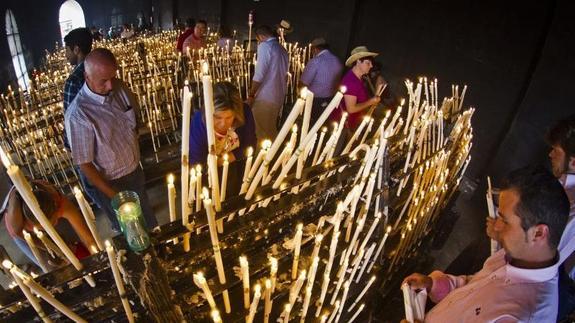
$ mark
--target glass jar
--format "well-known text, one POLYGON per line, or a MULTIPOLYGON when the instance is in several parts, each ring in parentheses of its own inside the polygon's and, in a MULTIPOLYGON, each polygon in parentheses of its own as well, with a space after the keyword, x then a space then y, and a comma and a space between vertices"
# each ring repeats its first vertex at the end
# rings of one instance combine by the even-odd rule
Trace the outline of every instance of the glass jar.
POLYGON ((150 244, 150 239, 146 227, 145 220, 143 216, 138 195, 132 191, 122 191, 115 195, 112 199, 111 203, 120 225, 120 227, 131 250, 135 252, 139 252, 148 248, 150 244))

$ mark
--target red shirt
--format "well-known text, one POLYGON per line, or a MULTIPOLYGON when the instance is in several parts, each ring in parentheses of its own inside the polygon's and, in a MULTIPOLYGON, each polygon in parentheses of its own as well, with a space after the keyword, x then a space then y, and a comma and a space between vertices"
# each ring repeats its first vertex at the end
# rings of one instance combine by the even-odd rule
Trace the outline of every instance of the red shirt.
POLYGON ((176 46, 177 50, 181 52, 183 47, 183 44, 186 38, 190 36, 193 32, 193 28, 188 28, 181 34, 180 35, 177 40, 177 44, 176 46))
MULTIPOLYGON (((357 97, 356 104, 366 102, 369 98, 369 93, 362 80, 357 77, 350 69, 344 76, 340 84, 346 87, 345 95, 349 95, 357 97)), ((343 98, 338 108, 334 110, 331 116, 331 119, 339 122, 340 119, 343 112, 346 111, 348 115, 346 123, 346 127, 351 129, 355 129, 361 122, 364 115, 366 111, 361 111, 354 113, 350 113, 347 109, 343 98)))

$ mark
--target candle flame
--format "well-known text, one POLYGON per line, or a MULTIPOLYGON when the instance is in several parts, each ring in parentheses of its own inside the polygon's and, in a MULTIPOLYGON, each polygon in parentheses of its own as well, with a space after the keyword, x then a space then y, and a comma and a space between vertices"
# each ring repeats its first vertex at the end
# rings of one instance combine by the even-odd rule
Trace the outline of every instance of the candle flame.
POLYGON ((207 188, 205 187, 203 187, 202 190, 202 199, 209 199, 209 192, 207 188))
POLYGON ((253 147, 249 146, 251 147, 248 147, 246 152, 247 156, 248 157, 252 157, 253 153, 253 147))
POLYGON ((266 279, 265 282, 265 286, 266 290, 272 289, 271 288, 271 286, 272 284, 270 279, 266 279))
POLYGON ((386 233, 390 233, 392 229, 392 227, 391 226, 387 226, 386 231, 386 233))
POLYGON ((261 286, 260 284, 256 284, 254 287, 254 293, 257 294, 261 294, 261 286))
POLYGON ((228 160, 229 158, 227 153, 226 153, 223 155, 224 163, 228 163, 228 160))
POLYGON ((78 186, 74 186, 73 191, 74 189, 74 194, 78 196, 82 194, 82 193, 79 187, 78 186))
POLYGON ((10 260, 6 259, 2 261, 2 264, 5 268, 10 269, 13 267, 13 263, 10 260))
POLYGON ((298 231, 302 231, 303 229, 303 223, 299 223, 298 225, 297 223, 297 229, 298 231))
POLYGON ((174 183, 174 176, 171 172, 170 174, 168 174, 167 178, 168 184, 169 184, 173 185, 174 183))
POLYGON ((300 96, 303 100, 304 99, 307 97, 308 91, 309 91, 307 87, 304 86, 301 90, 300 92, 300 96))
POLYGON ((204 75, 208 75, 209 73, 209 65, 207 61, 205 59, 202 63, 202 71, 204 75))
POLYGON ((342 85, 343 86, 341 86, 339 91, 343 94, 345 94, 347 90, 347 89, 346 87, 342 85))

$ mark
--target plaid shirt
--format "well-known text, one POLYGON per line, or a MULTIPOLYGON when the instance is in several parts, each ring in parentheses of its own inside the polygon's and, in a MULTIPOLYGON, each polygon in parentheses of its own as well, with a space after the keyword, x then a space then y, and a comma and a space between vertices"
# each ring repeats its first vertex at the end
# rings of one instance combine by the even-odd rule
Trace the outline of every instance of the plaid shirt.
POLYGON ((300 78, 301 82, 305 84, 310 91, 314 93, 315 98, 331 98, 335 93, 343 71, 343 66, 337 57, 328 50, 327 49, 322 51, 308 62, 300 78))
POLYGON ((63 97, 64 95, 63 107, 64 105, 64 111, 66 111, 82 87, 85 81, 84 78, 84 62, 81 62, 76 66, 72 72, 65 81, 63 97))
POLYGON ((133 94, 122 81, 116 80, 111 93, 105 96, 93 93, 85 83, 65 114, 65 125, 67 136, 71 146, 73 162, 77 165, 92 163, 101 172, 105 179, 110 180, 117 179, 133 172, 139 164, 140 156, 138 140, 137 113, 139 106, 133 94))
MULTIPOLYGON (((64 86, 63 98, 64 97, 63 103, 64 113, 68 108, 82 87, 85 81, 84 78, 84 62, 80 62, 73 70, 66 80, 64 86)), ((70 149, 70 145, 64 129, 64 139, 63 137, 64 146, 68 149, 70 149)))

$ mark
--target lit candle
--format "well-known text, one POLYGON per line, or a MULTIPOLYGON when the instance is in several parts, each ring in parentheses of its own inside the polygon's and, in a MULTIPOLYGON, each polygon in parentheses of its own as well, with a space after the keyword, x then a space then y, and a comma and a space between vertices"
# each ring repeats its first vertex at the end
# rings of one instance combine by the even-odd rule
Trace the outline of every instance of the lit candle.
POLYGON ((205 297, 209 304, 212 309, 217 309, 216 304, 206 280, 202 272, 198 272, 197 274, 193 274, 193 280, 197 287, 201 289, 203 292, 205 297))
POLYGON ((375 281, 376 279, 376 275, 372 276, 368 283, 369 284, 366 284, 362 290, 356 298, 354 302, 350 307, 348 310, 348 312, 352 312, 351 311, 361 299, 365 294, 367 291, 375 281))
POLYGON ((272 306, 271 296, 272 292, 272 287, 271 280, 266 278, 265 283, 265 297, 264 318, 264 323, 268 323, 269 321, 269 317, 271 312, 272 306))
POLYGON ((352 323, 359 315, 361 313, 365 306, 365 304, 362 304, 355 313, 352 317, 348 322, 348 323, 352 323))
MULTIPOLYGON (((374 250, 375 250, 376 243, 374 242, 368 249, 365 255, 363 264, 360 270, 355 282, 358 283, 359 283, 360 279, 364 272, 366 268, 370 261, 371 255, 372 255, 374 250)), ((353 279, 353 277, 350 277, 350 279, 353 279)))
MULTIPOLYGON (((66 257, 78 271, 81 271, 83 267, 79 260, 60 236, 44 213, 41 209, 33 193, 29 183, 22 173, 17 165, 13 165, 1 147, 0 148, 0 158, 7 170, 7 173, 23 199, 39 222, 56 244, 62 251, 66 257)), ((90 275, 85 276, 85 280, 93 287, 95 286, 95 281, 90 275)))
POLYGON ((106 240, 105 242, 106 250, 110 264, 110 267, 112 271, 118 292, 120 298, 127 317, 130 323, 134 322, 134 318, 129 302, 127 298, 120 271, 119 270, 116 258, 116 254, 114 249, 110 242, 106 240))
POLYGON ((86 222, 89 229, 92 234, 95 241, 97 245, 99 250, 104 250, 104 246, 98 233, 96 224, 96 220, 92 209, 87 202, 84 197, 79 187, 75 186, 74 189, 74 194, 78 204, 86 222))
POLYGON ((292 266, 292 280, 296 279, 300 252, 302 236, 303 234, 303 224, 301 223, 297 225, 296 232, 293 242, 294 244, 294 256, 292 266))
MULTIPOLYGON (((294 133, 292 130, 292 138, 296 138, 294 137, 297 136, 297 125, 293 125, 299 115, 305 103, 304 99, 298 98, 291 111, 275 139, 271 145, 266 153, 265 159, 262 166, 252 181, 246 194, 245 199, 247 200, 251 199, 256 188, 263 175, 263 168, 269 164, 273 158, 283 142, 292 125, 296 130, 294 133)), ((295 148, 295 139, 290 139, 291 146, 295 148)))
POLYGON ((207 61, 203 61, 202 66, 202 79, 204 102, 205 117, 208 146, 208 171, 210 175, 212 187, 212 195, 216 211, 219 211, 221 207, 220 204, 219 182, 217 170, 217 163, 215 153, 215 131, 213 118, 214 114, 213 89, 211 76, 209 74, 209 65, 207 61))
POLYGON ((22 230, 22 233, 29 248, 36 259, 41 268, 44 273, 47 273, 49 270, 44 261, 44 258, 41 257, 32 237, 26 230, 22 230))
POLYGON ((244 183, 247 181, 250 170, 252 165, 253 153, 253 149, 252 147, 248 147, 246 152, 247 156, 244 170, 242 183, 243 182, 244 183))
POLYGON ((244 306, 247 310, 250 306, 250 290, 249 269, 249 265, 247 260, 245 256, 241 256, 240 258, 239 256, 240 266, 241 270, 244 295, 244 306))
POLYGON ((272 293, 275 291, 276 281, 277 272, 278 268, 278 262, 277 258, 273 257, 270 257, 270 279, 272 286, 272 293))
POLYGON ((375 264, 379 256, 379 255, 383 249, 383 248, 391 230, 391 226, 388 226, 386 229, 386 233, 385 233, 383 238, 379 245, 375 255, 374 258, 376 261, 372 262, 369 266, 367 272, 370 273, 373 266, 375 264))
POLYGON ((39 284, 34 281, 30 276, 18 268, 14 265, 8 260, 3 260, 3 266, 11 271, 11 273, 18 276, 23 282, 33 293, 38 295, 47 302, 63 314, 75 322, 79 322, 83 323, 87 321, 82 318, 75 313, 70 309, 59 301, 47 290, 39 284))
POLYGON ((326 127, 322 127, 318 143, 316 147, 315 153, 313 158, 312 165, 316 165, 316 161, 317 162, 324 138, 327 131, 327 129, 326 127))
POLYGON ((298 157, 301 152, 300 150, 307 146, 307 144, 313 137, 329 116, 338 105, 343 97, 343 93, 345 92, 345 87, 342 87, 335 95, 318 119, 314 125, 309 131, 305 139, 301 142, 300 146, 294 155, 290 159, 286 165, 282 170, 280 174, 274 183, 272 188, 277 189, 283 181, 285 177, 291 168, 296 162, 298 157))
POLYGON ((256 311, 257 311, 258 304, 261 297, 261 286, 257 283, 254 287, 254 296, 252 302, 250 306, 248 317, 246 319, 246 323, 252 323, 254 319, 256 311))
POLYGON ((223 156, 224 161, 223 164, 223 170, 221 188, 221 202, 225 201, 226 196, 227 182, 229 166, 228 155, 226 152, 223 156))
POLYGON ((14 280, 21 290, 38 315, 45 323, 51 323, 52 321, 44 312, 37 297, 31 292, 29 287, 26 286, 22 280, 13 270, 9 270, 14 280))
POLYGON ((290 289, 289 296, 289 302, 292 308, 295 301, 296 301, 302 287, 306 278, 307 274, 306 270, 302 270, 298 278, 292 285, 290 289))
MULTIPOLYGON (((167 178, 168 199, 169 203, 169 214, 170 222, 175 222, 176 220, 176 190, 174 184, 174 176, 173 174, 169 174, 167 178)), ((178 239, 174 238, 172 243, 177 244, 178 243, 178 239)))
MULTIPOLYGON (((218 236, 215 217, 215 213, 211 199, 209 199, 209 194, 207 189, 203 187, 203 202, 207 217, 208 221, 209 230, 213 248, 216 265, 218 273, 218 277, 221 284, 226 284, 226 280, 222 257, 221 258, 221 253, 218 236)), ((228 293, 226 289, 223 293, 224 302, 226 313, 231 313, 231 308, 228 293)))
POLYGON ((211 313, 212 318, 214 322, 215 323, 222 323, 222 320, 220 314, 218 310, 213 310, 211 313))
MULTIPOLYGON (((189 184, 188 180, 189 174, 189 143, 190 131, 191 109, 192 94, 190 91, 188 81, 186 80, 183 90, 182 103, 182 134, 181 157, 181 191, 182 197, 188 196, 189 184)), ((182 215, 182 225, 187 226, 189 222, 189 215, 191 212, 191 208, 184 197, 181 199, 182 215)), ((184 236, 184 241, 189 241, 189 237, 184 236)), ((185 251, 189 251, 189 249, 185 251)))
POLYGON ((200 211, 202 202, 201 196, 202 192, 202 168, 200 164, 196 165, 196 174, 197 178, 196 187, 196 212, 200 211))

